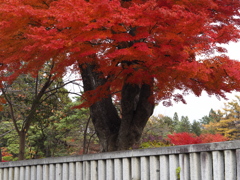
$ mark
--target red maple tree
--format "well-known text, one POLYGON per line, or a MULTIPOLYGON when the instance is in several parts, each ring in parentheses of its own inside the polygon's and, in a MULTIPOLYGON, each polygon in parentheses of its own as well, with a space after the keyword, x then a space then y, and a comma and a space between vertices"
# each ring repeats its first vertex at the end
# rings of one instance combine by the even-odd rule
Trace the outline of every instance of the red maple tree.
POLYGON ((127 149, 139 140, 143 129, 154 108, 154 103, 162 102, 167 106, 171 105, 171 100, 184 102, 183 95, 193 92, 199 97, 204 89, 209 95, 215 95, 224 97, 224 93, 240 89, 240 63, 223 54, 227 51, 220 44, 238 40, 240 36, 239 29, 236 27, 240 25, 239 13, 240 5, 240 0, 201 0, 195 1, 187 0, 64 0, 0 0, 0 81, 10 83, 22 73, 29 73, 35 76, 37 71, 48 61, 52 61, 52 76, 55 78, 63 76, 69 68, 80 73, 82 78, 85 93, 82 106, 89 106, 93 123, 102 147, 102 151, 106 151, 127 149), (113 100, 121 104, 120 112, 115 108, 113 100), (218 56, 211 56, 215 52, 224 53, 218 56), (183 94, 174 94, 174 90, 180 90, 183 94), (198 55, 206 55, 200 60, 196 59, 198 55))

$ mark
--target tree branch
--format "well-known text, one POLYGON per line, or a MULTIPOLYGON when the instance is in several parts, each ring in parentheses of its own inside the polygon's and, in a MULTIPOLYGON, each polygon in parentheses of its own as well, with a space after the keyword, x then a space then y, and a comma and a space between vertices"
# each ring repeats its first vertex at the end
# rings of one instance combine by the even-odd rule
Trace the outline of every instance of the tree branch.
POLYGON ((19 135, 20 131, 17 125, 16 121, 17 121, 15 117, 14 112, 13 106, 11 101, 7 96, 4 89, 2 87, 1 90, 3 94, 4 97, 8 103, 10 108, 10 114, 12 118, 15 129, 19 135))

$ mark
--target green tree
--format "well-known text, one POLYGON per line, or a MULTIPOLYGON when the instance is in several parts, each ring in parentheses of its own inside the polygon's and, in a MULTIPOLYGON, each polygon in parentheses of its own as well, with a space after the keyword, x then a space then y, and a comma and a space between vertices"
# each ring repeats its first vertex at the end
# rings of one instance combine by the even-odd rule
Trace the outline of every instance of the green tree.
POLYGON ((144 129, 142 137, 144 138, 149 135, 158 136, 164 137, 165 136, 170 132, 173 130, 173 123, 171 118, 170 117, 159 114, 158 116, 151 116, 149 120, 144 129))
POLYGON ((209 124, 211 122, 219 122, 222 116, 220 112, 218 110, 217 112, 212 109, 211 109, 208 116, 205 116, 200 119, 200 123, 203 124, 209 124))
POLYGON ((201 127, 201 123, 195 120, 194 120, 191 126, 191 132, 197 135, 197 136, 201 135, 202 131, 201 127))
POLYGON ((179 118, 177 112, 175 112, 173 118, 173 123, 174 129, 176 129, 179 123, 179 118))
POLYGON ((177 125, 175 131, 177 132, 175 133, 186 132, 191 132, 191 124, 188 117, 186 116, 182 116, 181 119, 177 125))
POLYGON ((4 106, 4 111, 6 120, 11 121, 14 128, 19 138, 19 149, 18 156, 19 160, 24 159, 26 142, 26 136, 28 132, 31 125, 39 120, 39 115, 41 120, 44 116, 48 116, 52 110, 53 106, 61 105, 62 99, 58 98, 55 94, 62 90, 63 90, 64 83, 62 80, 56 81, 52 74, 50 73, 53 66, 53 64, 46 64, 44 69, 40 70, 36 76, 26 75, 24 74, 20 76, 13 82, 11 84, 6 82, 3 83, 1 89, 0 89, 3 96, 6 100, 6 104, 4 106), (51 102, 56 101, 53 103, 51 102))
POLYGON ((223 114, 220 110, 216 111, 215 111, 211 109, 208 116, 205 116, 203 117, 199 120, 202 126, 202 132, 205 133, 216 134, 217 132, 217 128, 216 124, 220 121, 223 116, 223 114))

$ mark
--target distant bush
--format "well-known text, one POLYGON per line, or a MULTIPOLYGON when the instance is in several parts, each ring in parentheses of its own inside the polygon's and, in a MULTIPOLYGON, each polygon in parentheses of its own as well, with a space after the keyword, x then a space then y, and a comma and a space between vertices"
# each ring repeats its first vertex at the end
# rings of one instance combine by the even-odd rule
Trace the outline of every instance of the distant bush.
POLYGON ((165 140, 169 141, 170 144, 177 145, 195 144, 207 143, 218 142, 225 141, 229 140, 229 139, 219 134, 202 134, 199 136, 196 135, 192 133, 183 132, 181 133, 177 133, 169 134, 167 139, 165 140))

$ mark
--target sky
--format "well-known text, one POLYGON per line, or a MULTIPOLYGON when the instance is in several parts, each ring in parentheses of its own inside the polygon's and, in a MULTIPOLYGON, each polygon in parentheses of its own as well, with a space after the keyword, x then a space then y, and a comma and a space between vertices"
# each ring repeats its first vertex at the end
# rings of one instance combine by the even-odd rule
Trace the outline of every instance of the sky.
MULTIPOLYGON (((197 97, 193 94, 184 97, 187 103, 188 104, 184 104, 180 102, 178 103, 173 103, 173 106, 169 107, 166 107, 162 105, 162 103, 155 107, 154 114, 155 115, 161 114, 166 116, 173 117, 174 113, 177 112, 179 117, 184 116, 188 116, 190 121, 197 120, 201 119, 203 116, 208 115, 211 109, 216 110, 220 110, 225 107, 224 106, 224 102, 225 103, 229 102, 236 98, 235 97, 236 95, 240 95, 240 92, 235 92, 226 94, 228 100, 221 99, 219 100, 214 96, 209 97, 207 93, 204 92, 200 97, 197 97)), ((228 45, 224 45, 224 47, 226 47, 228 51, 228 56, 233 59, 239 60, 240 62, 240 42, 238 43, 229 43, 228 45)))

